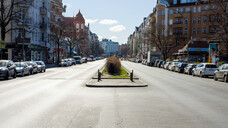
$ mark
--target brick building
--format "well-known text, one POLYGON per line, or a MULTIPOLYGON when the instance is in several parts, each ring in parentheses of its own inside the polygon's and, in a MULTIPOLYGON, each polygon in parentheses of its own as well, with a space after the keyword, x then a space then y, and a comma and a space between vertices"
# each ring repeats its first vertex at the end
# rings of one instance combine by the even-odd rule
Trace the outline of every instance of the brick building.
POLYGON ((70 31, 74 31, 73 35, 76 40, 76 41, 77 47, 76 45, 75 49, 78 53, 80 55, 84 56, 88 55, 90 50, 89 49, 88 35, 89 31, 89 26, 88 28, 85 24, 85 20, 83 16, 80 11, 79 11, 77 15, 75 16, 77 17, 66 17, 64 18, 65 20, 64 24, 66 32, 66 33, 73 34, 68 32, 70 31))

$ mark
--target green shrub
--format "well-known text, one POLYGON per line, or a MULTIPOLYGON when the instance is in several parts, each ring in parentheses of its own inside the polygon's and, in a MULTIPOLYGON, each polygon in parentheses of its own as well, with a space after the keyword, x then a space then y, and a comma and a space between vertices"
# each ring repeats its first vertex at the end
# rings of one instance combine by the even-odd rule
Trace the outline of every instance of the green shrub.
POLYGON ((121 64, 119 60, 119 58, 115 57, 110 57, 107 59, 106 66, 108 73, 113 74, 119 73, 121 68, 121 64))

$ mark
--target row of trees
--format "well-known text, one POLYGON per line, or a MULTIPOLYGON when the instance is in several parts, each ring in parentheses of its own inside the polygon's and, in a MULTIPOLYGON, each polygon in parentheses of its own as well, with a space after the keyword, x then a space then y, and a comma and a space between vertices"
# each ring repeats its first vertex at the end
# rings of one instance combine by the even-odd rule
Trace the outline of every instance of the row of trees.
MULTIPOLYGON (((215 8, 210 8, 208 11, 215 16, 217 20, 211 21, 207 23, 215 30, 214 33, 210 33, 214 35, 213 36, 209 34, 208 37, 209 38, 213 40, 219 40, 220 42, 220 48, 219 50, 220 56, 225 56, 225 58, 228 62, 228 1, 226 0, 210 0, 209 3, 210 4, 215 6, 215 8)), ((172 39, 167 37, 169 36, 164 36, 164 31, 162 31, 161 27, 156 25, 156 22, 155 24, 151 24, 144 32, 143 34, 146 38, 150 44, 148 45, 154 46, 162 53, 164 61, 165 60, 166 60, 173 49, 175 49, 179 44, 178 42, 180 41, 182 37, 179 34, 179 33, 174 32, 172 38, 172 39), (175 42, 177 43, 170 43, 169 39, 177 41, 175 42)), ((187 43, 189 41, 186 41, 186 45, 187 43)))

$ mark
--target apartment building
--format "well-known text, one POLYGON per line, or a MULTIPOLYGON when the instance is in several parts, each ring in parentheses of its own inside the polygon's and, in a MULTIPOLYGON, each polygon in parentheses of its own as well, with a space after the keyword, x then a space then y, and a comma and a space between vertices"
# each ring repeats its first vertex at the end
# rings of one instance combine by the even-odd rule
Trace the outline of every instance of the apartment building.
MULTIPOLYGON (((157 0, 157 4, 153 11, 148 18, 150 23, 150 27, 153 28, 156 33, 155 35, 159 36, 159 39, 161 39, 161 45, 163 45, 163 49, 167 49, 169 58, 174 59, 178 54, 180 50, 190 43, 189 41, 200 43, 206 41, 216 40, 214 34, 219 31, 219 27, 214 27, 217 25, 213 24, 220 19, 212 11, 216 9, 215 5, 211 4, 209 0, 157 0)), ((154 51, 160 51, 160 49, 150 41, 153 41, 150 39, 145 43, 145 37, 141 36, 145 27, 145 18, 143 22, 138 28, 137 26, 133 33, 128 39, 128 44, 132 57, 139 57, 138 54, 144 54, 144 52, 149 50, 154 51), (149 44, 147 47, 143 44, 149 44), (144 41, 140 40, 144 38, 144 41)), ((202 54, 198 51, 202 50, 199 48, 194 50, 189 48, 189 60, 196 60, 195 56, 197 55, 198 58, 208 58, 208 52, 202 52, 202 54)), ((183 53, 187 56, 187 52, 183 53)), ((183 51, 188 51, 187 49, 183 51)))
MULTIPOLYGON (((213 14, 211 10, 215 9, 215 5, 210 4, 209 0, 200 0, 202 1, 194 0, 158 0, 156 8, 156 20, 157 32, 168 39, 169 43, 169 46, 174 48, 170 51, 169 57, 170 56, 171 57, 174 53, 178 53, 178 50, 183 48, 186 44, 188 44, 190 40, 193 41, 198 41, 199 43, 202 41, 206 41, 213 40, 212 36, 215 32, 214 26, 213 28, 210 22, 218 19, 217 18, 214 14, 213 14)), ((200 56, 203 57, 207 57, 208 55, 209 54, 204 54, 200 56)), ((191 57, 189 59, 195 60, 192 55, 191 57)))
POLYGON ((61 44, 59 50, 58 47, 58 42, 56 40, 57 36, 59 37, 63 35, 64 28, 63 30, 64 18, 63 13, 66 12, 66 7, 65 5, 63 6, 62 0, 51 0, 50 9, 50 40, 50 50, 49 54, 50 56, 51 62, 57 62, 58 51, 59 53, 60 51, 60 57, 59 59, 66 57, 66 52, 67 52, 66 48, 68 48, 63 44, 61 44))

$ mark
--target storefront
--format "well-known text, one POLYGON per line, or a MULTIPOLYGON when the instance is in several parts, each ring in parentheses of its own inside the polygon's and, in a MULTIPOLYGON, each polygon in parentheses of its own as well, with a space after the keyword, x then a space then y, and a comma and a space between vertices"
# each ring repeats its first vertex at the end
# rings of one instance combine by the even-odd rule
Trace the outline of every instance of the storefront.
POLYGON ((194 42, 189 42, 188 47, 187 45, 183 48, 178 51, 178 53, 174 53, 173 55, 175 58, 175 59, 192 62, 208 62, 209 49, 209 45, 207 41, 192 41, 194 42), (188 57, 188 53, 189 55, 189 60, 188 57), (189 50, 189 54, 188 52, 189 50))

